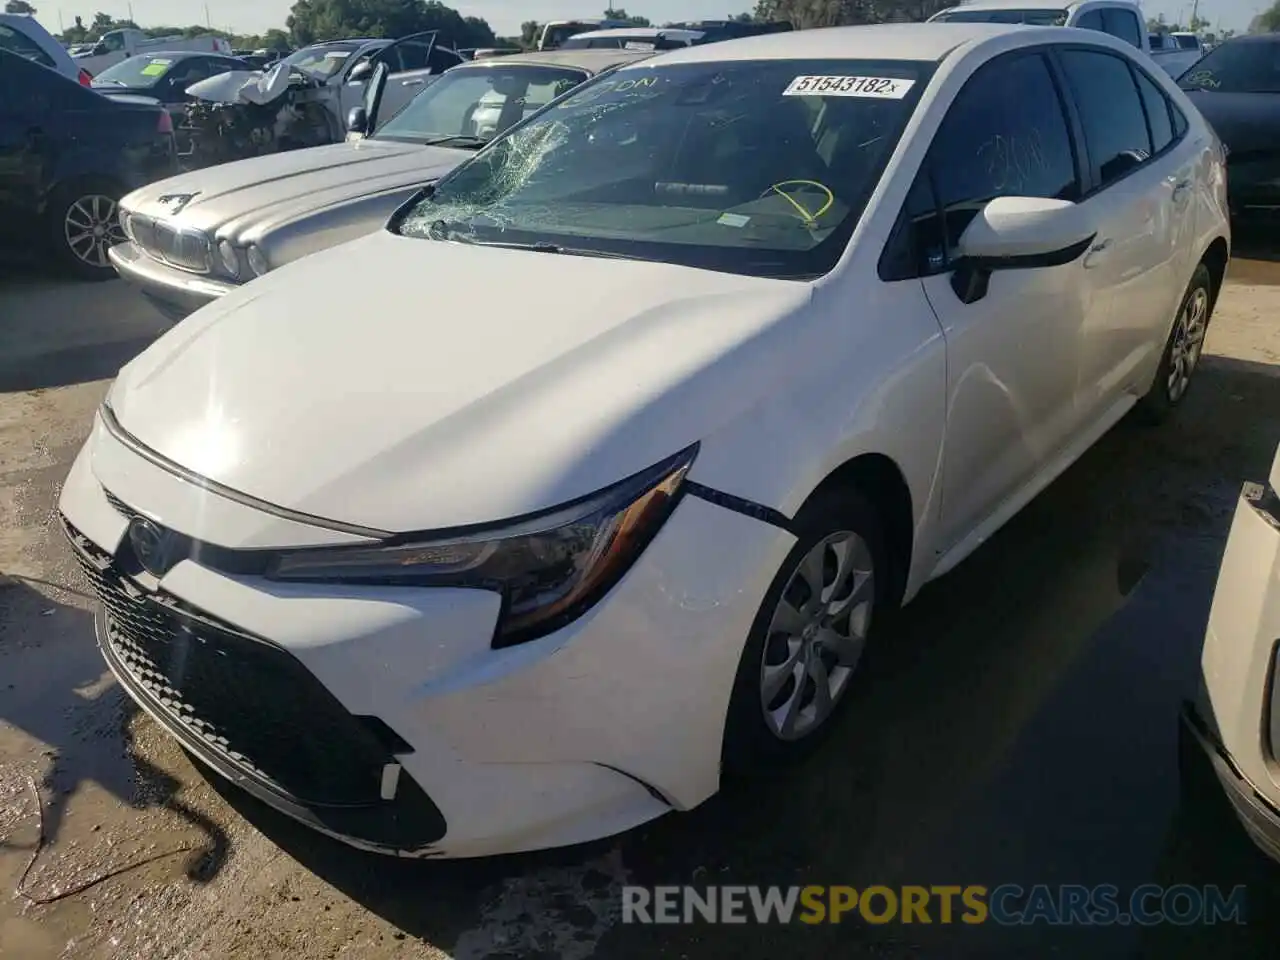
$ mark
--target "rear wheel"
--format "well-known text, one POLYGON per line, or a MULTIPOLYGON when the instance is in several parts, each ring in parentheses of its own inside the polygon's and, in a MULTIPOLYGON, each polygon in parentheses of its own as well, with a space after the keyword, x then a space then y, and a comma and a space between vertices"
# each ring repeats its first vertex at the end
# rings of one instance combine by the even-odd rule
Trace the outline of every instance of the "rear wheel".
POLYGON ((820 743, 845 703, 868 640, 874 612, 888 578, 882 530, 872 506, 854 490, 822 492, 801 510, 793 524, 799 538, 774 580, 753 625, 740 662, 727 719, 723 757, 726 773, 747 774, 806 756, 820 743))
POLYGON ((68 270, 80 278, 90 280, 105 280, 117 276, 107 256, 108 248, 126 240, 119 223, 118 200, 122 192, 116 185, 104 180, 91 179, 73 182, 58 188, 52 196, 47 213, 54 253, 68 270))
POLYGON ((1195 270, 1181 302, 1154 381, 1149 391, 1139 402, 1139 410, 1148 422, 1159 423, 1166 419, 1183 400, 1190 387, 1192 378, 1199 365, 1214 303, 1212 278, 1205 264, 1199 263, 1195 270))

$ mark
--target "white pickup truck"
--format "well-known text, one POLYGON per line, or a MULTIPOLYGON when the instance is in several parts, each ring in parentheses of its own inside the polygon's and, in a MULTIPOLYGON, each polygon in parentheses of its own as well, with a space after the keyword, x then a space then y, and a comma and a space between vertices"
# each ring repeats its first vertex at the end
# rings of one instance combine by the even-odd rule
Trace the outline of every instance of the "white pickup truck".
POLYGON ((1065 0, 1059 3, 1052 0, 962 0, 959 5, 943 10, 930 18, 930 22, 986 22, 1022 24, 1036 26, 1063 26, 1101 31, 1117 37, 1148 53, 1167 73, 1176 78, 1202 54, 1188 49, 1170 37, 1170 48, 1152 46, 1162 34, 1148 34, 1141 9, 1134 0, 1065 0))
POLYGON ((85 70, 92 76, 126 59, 143 53, 188 51, 231 54, 231 44, 224 39, 210 35, 189 38, 180 36, 153 38, 139 30, 131 28, 122 28, 106 32, 88 53, 76 55, 72 58, 78 67, 85 70))

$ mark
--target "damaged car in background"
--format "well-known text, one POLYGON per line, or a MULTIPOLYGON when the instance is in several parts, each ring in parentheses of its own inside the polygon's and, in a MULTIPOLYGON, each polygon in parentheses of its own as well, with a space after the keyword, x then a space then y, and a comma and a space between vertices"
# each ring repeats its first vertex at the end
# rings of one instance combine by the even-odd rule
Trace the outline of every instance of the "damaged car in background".
POLYGON ((177 320, 248 281, 295 259, 379 229, 393 212, 423 186, 443 175, 498 135, 589 78, 652 54, 618 50, 577 50, 527 54, 465 63, 430 85, 401 110, 393 98, 399 89, 387 63, 378 63, 365 87, 365 100, 350 112, 353 141, 258 157, 171 177, 133 192, 121 201, 121 226, 128 240, 111 248, 110 259, 119 275, 136 287, 167 317, 177 320))
POLYGON ((260 155, 341 142, 346 134, 345 120, 352 108, 362 103, 375 67, 385 63, 388 75, 383 98, 388 116, 400 108, 443 72, 466 61, 458 52, 439 43, 437 30, 393 40, 361 39, 330 41, 303 48, 264 71, 244 69, 221 73, 186 88, 191 99, 183 126, 190 145, 183 159, 189 170, 260 155))

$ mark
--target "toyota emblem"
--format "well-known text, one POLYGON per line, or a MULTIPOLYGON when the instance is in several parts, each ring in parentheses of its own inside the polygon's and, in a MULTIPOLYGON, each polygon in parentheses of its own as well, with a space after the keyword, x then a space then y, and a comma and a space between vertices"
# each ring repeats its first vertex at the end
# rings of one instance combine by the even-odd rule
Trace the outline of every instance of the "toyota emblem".
POLYGON ((136 559, 147 572, 157 577, 161 577, 168 571, 168 538, 165 532, 150 520, 142 517, 134 517, 130 523, 128 530, 129 541, 136 559))

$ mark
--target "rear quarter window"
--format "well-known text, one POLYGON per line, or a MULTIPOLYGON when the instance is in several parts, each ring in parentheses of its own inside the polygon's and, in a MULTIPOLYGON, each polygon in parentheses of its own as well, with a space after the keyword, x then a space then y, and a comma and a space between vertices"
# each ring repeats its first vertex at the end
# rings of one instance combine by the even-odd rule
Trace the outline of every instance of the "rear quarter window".
POLYGON ((23 58, 51 69, 56 69, 56 65, 52 57, 47 54, 35 41, 23 33, 0 23, 0 49, 6 50, 23 58))

